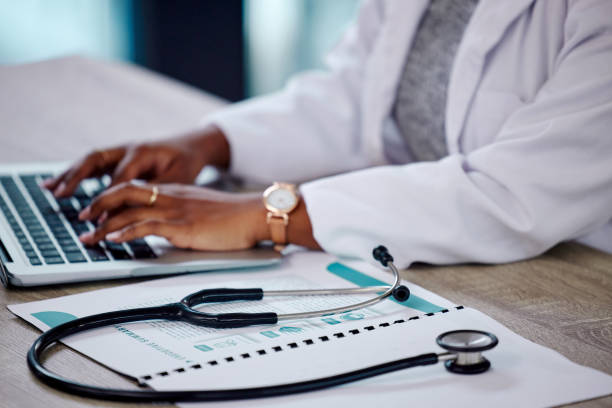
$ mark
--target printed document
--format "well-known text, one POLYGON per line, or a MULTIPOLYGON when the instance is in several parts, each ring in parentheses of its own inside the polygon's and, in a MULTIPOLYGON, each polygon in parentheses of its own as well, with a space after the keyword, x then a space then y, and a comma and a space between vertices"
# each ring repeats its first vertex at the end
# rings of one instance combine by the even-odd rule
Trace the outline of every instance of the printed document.
MULTIPOLYGON (((353 407, 400 406, 407 404, 431 407, 465 406, 502 407, 543 407, 569 403, 612 393, 612 376, 575 364, 556 352, 526 340, 479 311, 453 303, 412 283, 404 282, 411 290, 411 297, 404 303, 389 299, 371 307, 337 315, 281 322, 277 325, 217 330, 184 323, 155 320, 117 325, 71 336, 63 340, 67 345, 111 368, 127 375, 156 390, 185 390, 224 389, 273 385, 328 376, 420 354, 443 351, 435 342, 437 335, 450 330, 473 329, 491 332, 499 338, 499 345, 485 354, 493 366, 486 373, 468 376, 449 373, 442 363, 409 369, 325 390, 290 396, 222 403, 181 404, 182 407, 250 407, 254 405, 277 407, 349 406, 353 407)), ((341 260, 319 252, 298 252, 284 258, 282 265, 273 268, 184 275, 8 307, 11 311, 43 330, 82 316, 114 310, 157 305, 178 301, 188 294, 207 288, 261 288, 270 290, 375 286, 390 284, 394 279, 388 271, 363 262, 341 260)), ((280 314, 332 308, 369 299, 371 295, 342 296, 274 297, 254 302, 235 302, 202 305, 201 310, 214 313, 235 312, 275 312, 280 314)))

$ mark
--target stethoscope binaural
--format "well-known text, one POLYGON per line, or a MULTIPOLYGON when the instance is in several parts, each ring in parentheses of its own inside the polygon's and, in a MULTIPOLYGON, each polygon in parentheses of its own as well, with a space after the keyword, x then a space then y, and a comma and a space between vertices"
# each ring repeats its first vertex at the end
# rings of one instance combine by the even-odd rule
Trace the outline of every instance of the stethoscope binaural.
POLYGON ((236 389, 169 391, 113 389, 79 383, 58 375, 46 369, 41 362, 42 355, 49 346, 67 336, 93 329, 122 323, 158 319, 181 321, 210 328, 234 328, 265 324, 275 324, 280 321, 331 315, 371 306, 392 295, 397 301, 406 301, 410 295, 409 289, 400 284, 399 272, 393 263, 393 259, 385 247, 379 246, 373 250, 373 257, 392 271, 395 279, 393 285, 374 287, 313 290, 265 291, 261 289, 231 289, 225 288, 207 289, 188 295, 179 302, 159 306, 116 311, 98 314, 76 319, 54 327, 42 334, 30 348, 27 357, 28 367, 38 379, 56 389, 73 394, 97 399, 136 402, 173 402, 218 401, 270 397, 323 389, 411 367, 435 364, 443 360, 448 371, 461 374, 475 374, 485 372, 490 366, 490 362, 480 354, 498 345, 498 340, 493 334, 475 330, 459 330, 443 333, 436 338, 437 344, 448 351, 443 353, 429 353, 402 359, 333 376, 306 381, 272 386, 236 389), (369 300, 338 308, 289 314, 263 313, 234 313, 212 314, 202 312, 193 308, 204 303, 259 300, 266 296, 344 295, 352 294, 377 293, 384 292, 369 300))

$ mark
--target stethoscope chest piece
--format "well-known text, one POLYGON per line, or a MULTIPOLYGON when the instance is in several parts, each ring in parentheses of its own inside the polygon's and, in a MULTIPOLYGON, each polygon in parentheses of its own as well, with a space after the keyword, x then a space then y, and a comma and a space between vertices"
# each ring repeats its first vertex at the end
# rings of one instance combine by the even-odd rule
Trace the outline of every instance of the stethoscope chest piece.
POLYGON ((498 340, 496 336, 490 333, 474 330, 457 330, 447 332, 442 334, 437 337, 436 341, 439 346, 449 351, 454 358, 445 361, 445 366, 448 371, 459 374, 478 374, 487 371, 491 365, 490 361, 483 357, 481 353, 494 347, 498 344, 498 340))

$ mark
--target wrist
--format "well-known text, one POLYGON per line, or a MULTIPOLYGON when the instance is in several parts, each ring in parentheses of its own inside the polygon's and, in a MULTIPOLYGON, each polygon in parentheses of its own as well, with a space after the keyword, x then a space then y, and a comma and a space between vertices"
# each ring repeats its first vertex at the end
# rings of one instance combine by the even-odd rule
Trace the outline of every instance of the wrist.
MULTIPOLYGON (((320 245, 315 240, 313 234, 312 227, 305 203, 302 197, 299 197, 298 203, 295 209, 288 215, 289 219, 286 232, 286 243, 298 245, 313 249, 321 249, 320 245)), ((255 242, 268 241, 272 241, 272 235, 268 219, 268 209, 266 209, 261 199, 253 203, 253 215, 254 225, 253 229, 255 238, 255 242)))
POLYGON ((195 132, 186 135, 184 138, 187 148, 193 151, 197 157, 202 167, 206 165, 212 165, 224 169, 229 168, 230 154, 230 147, 226 137, 221 129, 214 125, 209 125, 204 128, 195 132))
POLYGON ((304 199, 300 196, 298 205, 291 215, 291 218, 287 230, 287 242, 313 249, 323 249, 314 238, 311 222, 304 199))
POLYGON ((267 222, 267 212, 268 212, 259 196, 250 202, 250 218, 252 221, 252 231, 254 243, 258 243, 264 241, 271 241, 271 236, 270 231, 267 222))

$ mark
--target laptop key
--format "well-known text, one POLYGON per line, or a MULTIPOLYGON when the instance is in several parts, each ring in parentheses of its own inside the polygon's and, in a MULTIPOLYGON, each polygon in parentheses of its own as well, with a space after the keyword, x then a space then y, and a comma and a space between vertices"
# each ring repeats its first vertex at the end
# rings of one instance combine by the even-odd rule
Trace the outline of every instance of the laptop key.
POLYGON ((40 224, 30 224, 26 223, 25 225, 27 230, 29 231, 32 236, 36 234, 40 235, 45 234, 46 234, 46 232, 42 227, 40 224))
POLYGON ((72 237, 68 235, 68 236, 56 238, 58 242, 61 247, 71 245, 72 245, 76 242, 72 239, 72 237))
POLYGON ((83 185, 79 185, 75 191, 73 195, 73 196, 78 199, 76 200, 89 198, 89 196, 85 191, 82 186, 83 185))
POLYGON ((71 198, 58 198, 60 199, 56 199, 56 200, 61 211, 63 212, 67 210, 74 209, 71 198))
POLYGON ((49 226, 62 225, 63 225, 63 223, 60 217, 55 213, 51 213, 53 214, 45 214, 44 217, 45 220, 49 226))
POLYGON ((108 249, 113 250, 122 250, 124 249, 123 244, 110 241, 104 241, 104 243, 108 249))
POLYGON ((86 247, 86 251, 91 260, 95 262, 104 261, 109 261, 109 259, 105 253, 104 249, 102 248, 98 245, 92 247, 90 246, 86 247))
POLYGON ((79 198, 77 199, 81 208, 83 209, 91 204, 92 199, 88 197, 86 198, 79 198))
POLYGON ((111 248, 110 252, 113 259, 118 260, 127 260, 132 259, 128 252, 124 250, 112 250, 111 248))
POLYGON ((71 225, 76 235, 80 235, 85 232, 89 232, 89 228, 85 222, 75 222, 71 224, 71 225))
POLYGON ((156 258, 156 255, 146 242, 142 239, 137 239, 127 243, 131 249, 136 259, 147 259, 156 258))
POLYGON ((61 249, 65 252, 73 252, 80 251, 80 248, 75 244, 74 243, 70 244, 60 245, 61 249))
POLYGON ((59 256, 59 252, 55 249, 54 248, 52 249, 48 249, 42 250, 40 251, 42 256, 46 258, 49 257, 59 256))
POLYGON ((35 236, 37 237, 33 237, 33 239, 37 246, 40 245, 47 243, 51 243, 52 242, 48 236, 35 236))
POLYGON ((54 234, 58 242, 62 242, 64 240, 70 240, 72 243, 72 236, 67 230, 65 231, 61 231, 55 234, 54 234))
POLYGON ((77 252, 65 252, 66 257, 69 262, 72 263, 87 262, 87 260, 83 254, 79 251, 77 252))
POLYGON ((76 209, 72 208, 71 209, 63 210, 62 212, 66 218, 70 222, 74 222, 72 221, 78 222, 78 213, 76 209))
POLYGON ((29 231, 32 238, 35 239, 38 237, 45 238, 43 237, 48 237, 48 235, 45 230, 41 229, 30 229, 29 231))
POLYGON ((138 259, 153 259, 157 257, 157 255, 149 248, 138 248, 132 250, 135 258, 138 259))
POLYGON ((131 257, 127 251, 125 249, 122 244, 108 241, 103 241, 110 252, 113 259, 118 260, 124 260, 131 259, 131 257))
POLYGON ((44 260, 46 264, 61 264, 65 263, 63 259, 59 256, 54 256, 50 257, 44 257, 44 260))
POLYGON ((29 257, 30 264, 34 266, 42 265, 41 259, 36 256, 32 256, 34 257, 29 257))
POLYGON ((53 225, 55 226, 50 226, 50 228, 54 236, 58 237, 58 235, 62 236, 71 235, 67 232, 69 231, 62 225, 53 225))
POLYGON ((36 216, 32 215, 33 216, 27 216, 25 215, 21 217, 23 219, 22 220, 26 226, 39 226, 41 225, 36 216))
POLYGON ((54 250, 57 248, 51 243, 48 243, 44 244, 38 245, 39 250, 43 251, 50 250, 54 250))

